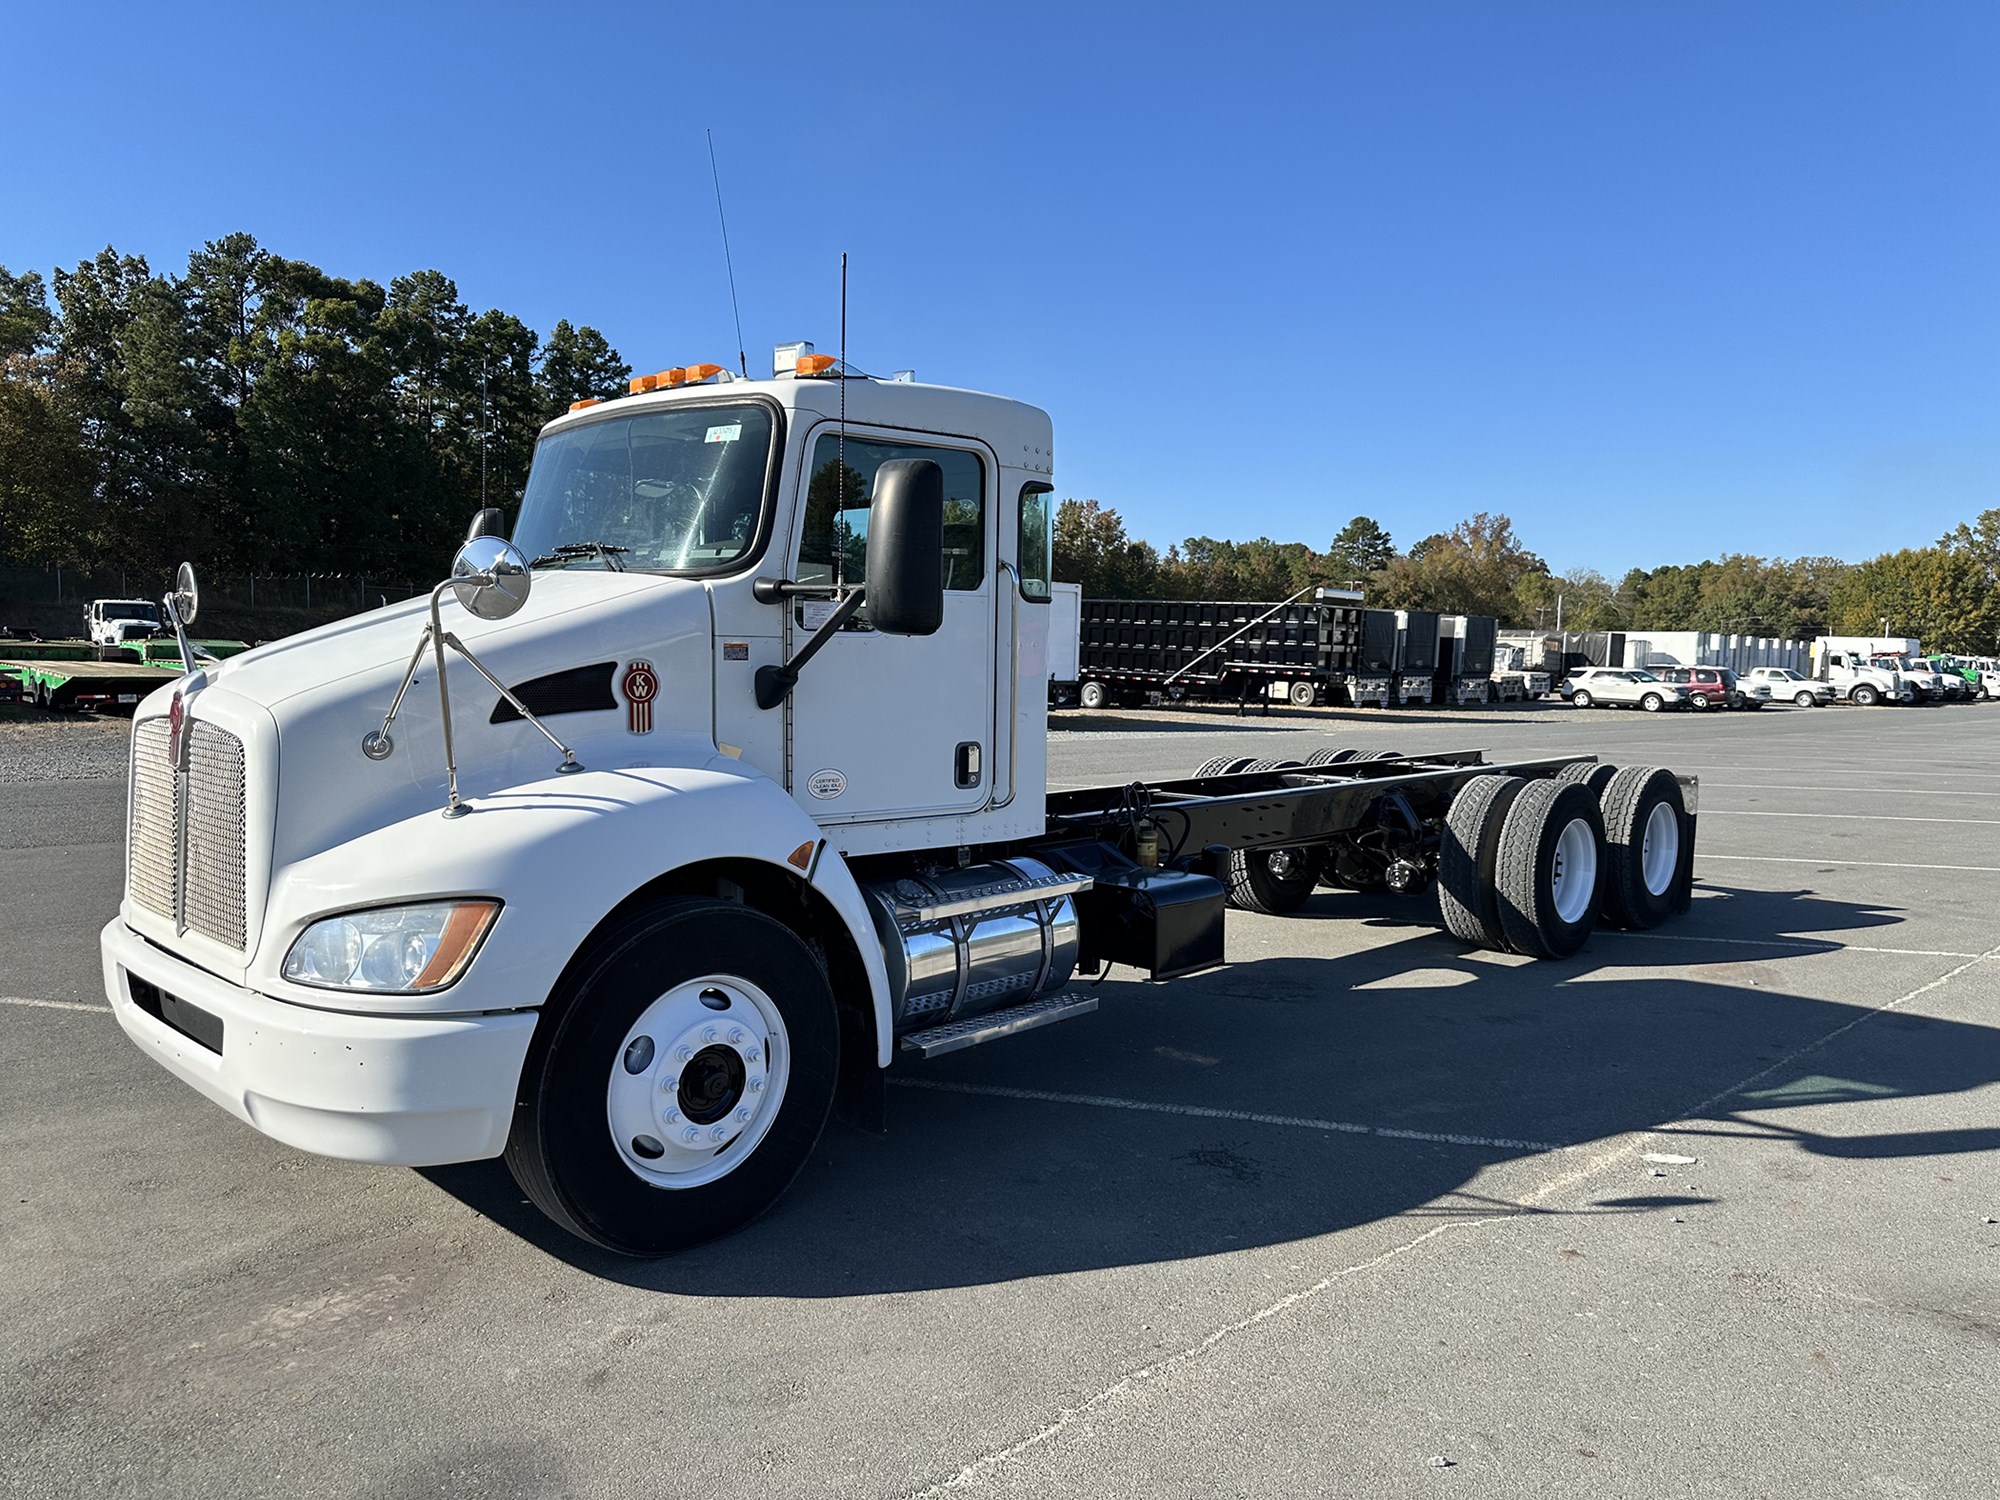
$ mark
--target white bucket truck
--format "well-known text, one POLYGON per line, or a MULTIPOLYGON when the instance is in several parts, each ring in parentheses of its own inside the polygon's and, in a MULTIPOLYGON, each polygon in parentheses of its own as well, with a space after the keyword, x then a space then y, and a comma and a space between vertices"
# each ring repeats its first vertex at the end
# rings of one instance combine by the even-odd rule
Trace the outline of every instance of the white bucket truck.
POLYGON ((1915 642, 1900 638, 1820 636, 1814 643, 1811 657, 1813 678, 1832 687, 1838 700, 1861 706, 1914 703, 1919 697, 1915 686, 1895 667, 1875 660, 1880 652, 1915 650, 1915 642))
MULTIPOLYGON (((1647 928, 1687 907, 1694 834, 1693 782, 1653 767, 1606 773, 1574 754, 1489 765, 1481 753, 1209 763, 1184 779, 1051 793, 1045 775, 1053 465, 1049 417, 1018 402, 932 385, 849 376, 806 346, 755 383, 704 365, 641 378, 628 399, 582 403, 542 432, 510 543, 486 511, 436 591, 193 671, 149 697, 134 716, 125 899, 101 936, 104 985, 124 1031, 165 1069, 268 1137, 364 1163, 421 1165, 503 1156, 531 1201, 572 1232, 624 1254, 662 1254, 740 1227, 777 1198, 808 1157, 830 1113, 880 1129, 887 1069, 1089 1012, 1098 1002, 1067 981, 1117 962, 1163 979, 1220 964, 1224 906, 1292 913, 1324 882, 1415 894, 1436 882, 1447 925, 1465 943, 1549 958, 1574 954, 1598 919, 1647 928)), ((180 634, 195 612, 187 568, 167 611, 180 634)))

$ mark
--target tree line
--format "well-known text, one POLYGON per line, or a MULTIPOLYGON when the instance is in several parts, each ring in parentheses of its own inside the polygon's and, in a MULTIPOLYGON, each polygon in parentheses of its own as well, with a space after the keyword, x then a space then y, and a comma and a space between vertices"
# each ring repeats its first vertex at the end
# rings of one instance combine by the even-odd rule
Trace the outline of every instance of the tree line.
POLYGON ((27 563, 165 573, 183 555, 220 569, 258 573, 327 571, 428 576, 439 572, 485 491, 495 502, 512 501, 524 480, 538 427, 578 398, 622 394, 631 370, 598 330, 559 321, 545 339, 508 312, 471 312, 448 276, 426 269, 380 283, 342 278, 266 250, 245 233, 206 243, 178 274, 155 273, 144 258, 110 249, 52 278, 0 268, 0 556, 27 563))
POLYGON ((1929 547, 1893 552, 1856 564, 1829 557, 1769 558, 1733 553, 1695 564, 1631 570, 1615 582, 1587 567, 1556 573, 1521 541, 1509 517, 1482 512, 1399 551, 1386 528, 1369 516, 1355 517, 1333 535, 1325 549, 1264 538, 1242 543, 1195 536, 1161 551, 1129 533, 1118 512, 1092 499, 1061 503, 1056 516, 1056 577, 1095 597, 1279 600, 1314 585, 1359 586, 1372 606, 1495 616, 1511 628, 1584 630, 1697 630, 1798 640, 1832 634, 1916 636, 1930 649, 1981 655, 2000 654, 2000 508, 1986 510, 1929 547))
MULTIPOLYGON (((335 572, 420 577, 436 574, 484 494, 505 505, 523 485, 538 428, 578 399, 622 394, 631 369, 597 329, 558 321, 545 338, 498 308, 474 314, 444 273, 424 269, 391 280, 343 279, 235 233, 195 250, 180 273, 155 273, 144 258, 110 249, 52 277, 0 268, 0 560, 164 575, 183 555, 237 573, 335 572)), ((1588 568, 1554 574, 1503 515, 1482 513, 1401 549, 1374 518, 1354 517, 1320 550, 1306 543, 1190 537, 1163 552, 1130 534, 1118 512, 1093 500, 1065 500, 1056 516, 1056 575, 1102 597, 1281 599, 1314 584, 1361 585, 1372 605, 1494 615, 1512 626, 1584 629, 1695 629, 1796 638, 1833 633, 1916 635, 1936 648, 1990 654, 2000 643, 2000 509, 1989 510, 1929 546, 1861 561, 1728 555, 1707 562, 1632 570, 1615 582, 1588 568)))

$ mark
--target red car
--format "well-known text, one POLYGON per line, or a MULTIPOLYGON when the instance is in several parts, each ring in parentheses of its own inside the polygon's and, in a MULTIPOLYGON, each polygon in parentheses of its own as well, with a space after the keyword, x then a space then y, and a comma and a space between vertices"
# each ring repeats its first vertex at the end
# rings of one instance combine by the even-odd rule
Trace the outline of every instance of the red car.
POLYGON ((1688 691, 1690 707, 1697 710, 1717 708, 1760 708, 1772 698, 1768 684, 1745 684, 1732 669, 1713 666, 1657 667, 1651 669, 1664 681, 1685 685, 1688 691))

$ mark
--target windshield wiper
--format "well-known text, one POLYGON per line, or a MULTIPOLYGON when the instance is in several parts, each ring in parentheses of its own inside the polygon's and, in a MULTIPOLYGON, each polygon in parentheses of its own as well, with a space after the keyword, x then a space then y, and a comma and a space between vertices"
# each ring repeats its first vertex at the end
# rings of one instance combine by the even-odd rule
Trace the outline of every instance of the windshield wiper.
POLYGON ((625 571, 624 565, 618 561, 618 554, 629 553, 630 548, 612 545, 593 540, 562 545, 554 548, 550 552, 531 559, 530 568, 550 565, 580 557, 601 556, 612 571, 625 571))

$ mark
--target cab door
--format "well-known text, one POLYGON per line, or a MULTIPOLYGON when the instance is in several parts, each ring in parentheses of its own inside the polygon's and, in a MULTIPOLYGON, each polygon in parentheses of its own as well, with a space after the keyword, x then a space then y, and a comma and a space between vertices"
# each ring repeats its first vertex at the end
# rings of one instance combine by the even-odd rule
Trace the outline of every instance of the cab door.
MULTIPOLYGON (((790 576, 802 584, 865 584, 867 526, 874 479, 881 464, 902 458, 937 461, 944 476, 944 608, 941 628, 929 637, 883 635, 869 628, 865 605, 803 671, 789 699, 788 787, 800 804, 822 823, 966 813, 986 807, 992 797, 995 731, 997 461, 977 440, 893 432, 824 423, 806 435, 796 491, 804 497, 790 576)), ((791 603, 790 650, 795 651, 831 611, 831 602, 804 600, 791 603)))

